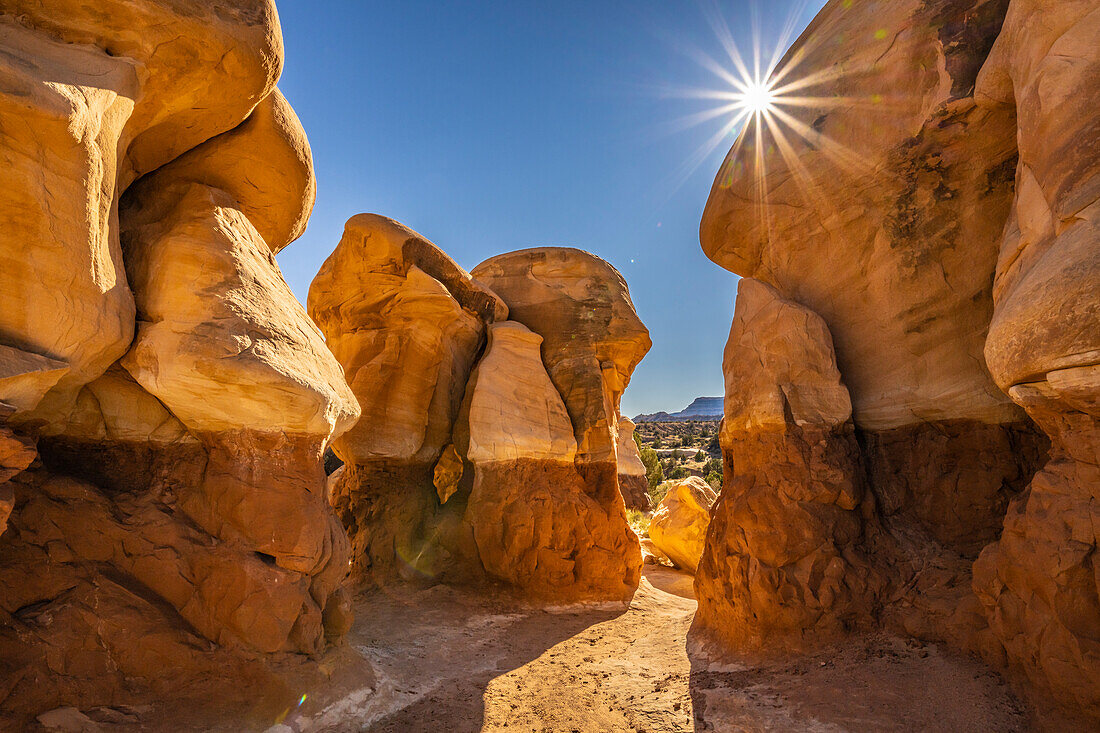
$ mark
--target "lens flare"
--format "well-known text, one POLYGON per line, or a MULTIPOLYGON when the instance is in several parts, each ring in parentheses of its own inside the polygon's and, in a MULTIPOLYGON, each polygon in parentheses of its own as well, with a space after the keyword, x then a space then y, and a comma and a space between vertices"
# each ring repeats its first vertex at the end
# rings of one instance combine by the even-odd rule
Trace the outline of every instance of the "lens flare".
POLYGON ((766 81, 753 80, 746 84, 744 92, 739 95, 738 105, 743 109, 754 115, 760 115, 772 111, 773 105, 776 101, 776 96, 770 83, 766 81))
POLYGON ((738 46, 717 2, 703 2, 703 12, 723 53, 714 57, 697 45, 670 40, 678 50, 714 77, 715 87, 661 88, 661 96, 708 102, 710 106, 674 120, 664 126, 666 135, 718 121, 717 129, 684 160, 673 175, 672 186, 679 189, 700 166, 712 160, 714 152, 733 145, 716 181, 725 187, 748 175, 756 180, 755 192, 766 196, 769 161, 778 153, 808 200, 816 199, 815 186, 794 148, 801 138, 854 178, 868 174, 866 159, 830 136, 822 124, 833 110, 858 108, 882 114, 890 103, 877 93, 865 99, 837 94, 838 82, 853 69, 834 68, 810 70, 805 67, 810 54, 823 42, 823 37, 806 39, 799 47, 790 48, 808 0, 796 2, 777 36, 767 38, 775 44, 767 51, 754 2, 750 2, 752 48, 745 54, 738 46))

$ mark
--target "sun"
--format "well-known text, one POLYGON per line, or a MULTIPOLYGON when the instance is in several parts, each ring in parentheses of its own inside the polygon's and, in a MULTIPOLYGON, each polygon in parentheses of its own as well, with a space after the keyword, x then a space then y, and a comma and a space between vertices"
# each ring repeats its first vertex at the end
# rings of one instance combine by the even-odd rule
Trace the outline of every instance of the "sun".
POLYGON ((766 81, 759 81, 753 80, 746 83, 742 92, 737 95, 738 106, 750 114, 758 116, 772 111, 777 96, 773 90, 772 84, 766 81))

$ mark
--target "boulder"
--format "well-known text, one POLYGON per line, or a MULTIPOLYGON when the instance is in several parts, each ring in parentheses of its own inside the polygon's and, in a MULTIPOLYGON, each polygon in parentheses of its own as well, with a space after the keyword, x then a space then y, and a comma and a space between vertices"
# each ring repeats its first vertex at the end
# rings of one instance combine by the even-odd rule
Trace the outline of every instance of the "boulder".
POLYGON ((247 659, 264 668, 258 653, 292 651, 314 655, 348 628, 351 607, 340 586, 348 568, 349 542, 327 502, 322 456, 329 441, 350 427, 360 412, 341 368, 283 279, 273 254, 301 233, 312 207, 314 180, 308 145, 293 111, 274 87, 283 59, 278 20, 271 0, 245 0, 228 7, 192 0, 107 0, 97 3, 0 0, 0 99, 5 225, 0 241, 0 588, 0 689, 0 727, 26 728, 37 714, 63 703, 80 707, 170 695, 235 669, 247 659))
POLYGON ((348 465, 332 486, 333 501, 352 540, 353 573, 379 583, 398 575, 435 577, 446 570, 469 574, 475 555, 471 542, 452 537, 459 529, 467 495, 454 499, 463 471, 461 459, 451 446, 452 433, 469 375, 484 344, 486 325, 508 313, 500 299, 475 281, 439 248, 399 222, 372 214, 359 214, 348 221, 342 238, 310 286, 308 306, 361 405, 364 414, 358 425, 333 443, 334 452, 348 465))
POLYGON ((738 274, 766 282, 823 318, 832 334, 839 368, 851 397, 854 423, 864 437, 864 464, 876 479, 869 485, 885 515, 913 528, 946 551, 971 558, 999 533, 1005 507, 1023 488, 1046 441, 997 387, 984 363, 985 334, 993 312, 992 283, 1001 229, 1011 204, 1015 145, 1012 113, 976 106, 973 83, 1003 20, 1004 0, 977 2, 900 0, 881 6, 846 7, 839 1, 828 3, 774 72, 779 108, 770 121, 750 122, 718 173, 702 220, 699 237, 709 258, 738 274), (785 84, 797 85, 789 94, 803 101, 783 102, 785 84))
MULTIPOLYGON (((132 107, 119 167, 120 188, 169 162, 208 139, 237 126, 273 88, 282 69, 283 43, 274 0, 243 0, 230 6, 213 5, 203 0, 106 0, 94 3, 66 0, 46 5, 36 0, 1 0, 0 9, 6 15, 19 18, 21 23, 60 41, 70 50, 101 49, 105 57, 135 68, 140 85, 130 97, 132 107)), ((103 80, 90 84, 98 88, 103 80)))
POLYGON ((509 318, 510 308, 485 280, 465 272, 437 247, 409 228, 382 216, 362 214, 348 221, 341 243, 322 267, 310 288, 309 307, 360 400, 365 418, 333 446, 346 465, 332 484, 333 503, 350 533, 354 573, 376 585, 397 577, 477 583, 489 578, 503 581, 530 597, 627 599, 637 582, 640 557, 617 487, 616 433, 618 397, 643 349, 629 340, 645 330, 633 313, 621 276, 600 259, 568 249, 593 296, 584 302, 557 293, 572 276, 551 287, 557 302, 546 307, 576 322, 573 337, 587 340, 574 364, 595 389, 574 394, 576 412, 602 421, 607 447, 596 463, 581 459, 573 413, 547 370, 545 335, 509 318), (582 325, 580 309, 596 305, 606 311, 605 323, 582 325), (581 403, 598 399, 598 410, 581 403))
POLYGON ((839 372, 830 333, 823 319, 807 308, 782 297, 774 287, 746 277, 739 282, 734 320, 724 354, 723 370, 726 376, 726 411, 720 436, 725 461, 723 489, 710 513, 709 534, 696 571, 696 593, 699 601, 694 630, 723 646, 763 653, 800 649, 837 638, 848 628, 871 622, 879 583, 859 548, 864 531, 859 508, 865 496, 850 399, 839 372))
POLYGON ((1015 197, 1003 234, 993 288, 994 310, 984 353, 994 380, 1052 439, 1050 460, 1032 480, 1028 492, 1009 508, 1000 540, 987 547, 974 567, 974 587, 995 636, 1002 643, 1009 662, 1041 692, 1038 698, 1086 716, 1085 728, 1100 722, 1100 602, 1097 595, 1096 556, 1100 533, 1094 518, 1100 477, 1100 199, 1100 138, 1095 121, 1100 95, 1100 16, 1094 4, 1082 2, 1051 4, 1025 0, 1012 0, 1001 32, 977 80, 976 99, 991 112, 1014 108, 1019 152, 1015 197))
POLYGON ((773 123, 750 122, 718 172, 699 229, 706 256, 735 273, 766 282, 825 319, 835 341, 838 364, 851 395, 855 422, 862 430, 884 430, 930 421, 1012 422, 1023 417, 992 381, 983 360, 984 334, 992 312, 991 282, 1000 232, 1011 203, 1015 151, 1012 114, 976 107, 972 94, 976 76, 998 33, 1005 1, 901 0, 874 5, 830 1, 786 54, 774 75, 779 100, 773 123), (784 106, 783 86, 799 86, 789 94, 806 102, 784 106))
MULTIPOLYGON (((741 444, 733 416, 762 392, 741 382, 746 360, 727 361, 727 400, 723 444, 727 474, 697 578, 700 627, 737 647, 756 646, 783 626, 805 641, 873 623, 926 639, 939 639, 1024 673, 1041 709, 1053 703, 1094 725, 1100 714, 1095 618, 1100 618, 1092 562, 1098 536, 1086 521, 1097 483, 1098 290, 1096 109, 1098 16, 1092 4, 991 0, 976 2, 899 0, 872 6, 837 1, 828 3, 773 73, 778 109, 749 122, 718 173, 700 228, 706 254, 729 270, 772 286, 778 296, 818 315, 834 343, 836 374, 851 399, 851 421, 830 406, 801 426, 797 399, 783 391, 786 426, 776 438, 741 444), (796 562, 791 549, 813 547, 812 593, 782 574, 748 593, 731 580, 796 562), (745 547, 774 543, 788 555, 739 563, 745 547), (738 608, 739 599, 786 598, 783 607, 738 608), (732 508, 764 481, 774 496, 732 508), (813 507, 802 522, 789 515, 795 507, 813 507)), ((773 338, 762 325, 739 341, 760 354, 773 338)))
POLYGON ((668 487, 667 493, 654 512, 649 525, 649 534, 653 544, 679 568, 695 573, 704 550, 705 539, 710 522, 710 510, 718 495, 702 478, 694 477, 673 481, 668 487))
POLYGON ((443 252, 416 233, 393 220, 364 213, 349 220, 340 243, 312 282, 308 301, 310 314, 321 328, 364 412, 360 424, 334 443, 335 452, 346 462, 388 461, 403 464, 435 464, 449 438, 469 373, 483 344, 485 327, 482 316, 507 315, 500 300, 476 283, 443 252))
POLYGON ((630 598, 639 580, 640 559, 637 538, 628 526, 622 504, 603 506, 587 494, 584 480, 574 464, 577 444, 563 400, 548 376, 540 356, 541 337, 517 322, 505 321, 490 325, 486 353, 471 375, 455 432, 455 447, 473 467, 473 482, 464 519, 471 527, 481 563, 490 574, 526 591, 529 595, 558 598, 630 598))
POLYGON ((619 488, 627 508, 648 511, 652 508, 648 492, 649 486, 645 466, 642 461, 637 443, 633 439, 635 424, 628 418, 624 416, 619 419, 616 451, 617 457, 619 488))

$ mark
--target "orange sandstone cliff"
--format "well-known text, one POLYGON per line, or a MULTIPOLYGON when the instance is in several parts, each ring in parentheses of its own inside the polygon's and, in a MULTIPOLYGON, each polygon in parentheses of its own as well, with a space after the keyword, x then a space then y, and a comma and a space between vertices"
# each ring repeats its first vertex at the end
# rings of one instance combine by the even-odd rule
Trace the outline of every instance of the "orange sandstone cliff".
POLYGON ((779 65, 777 89, 802 80, 799 103, 748 123, 717 175, 699 230, 703 249, 713 261, 742 276, 725 361, 724 479, 696 582, 700 605, 694 633, 717 648, 762 652, 824 644, 856 629, 880 627, 970 650, 1028 680, 1041 708, 1053 701, 1062 714, 1100 720, 1100 634, 1094 511, 1099 483, 1100 252, 1096 221, 1098 141, 1094 115, 1100 101, 1100 14, 1092 2, 897 0, 872 5, 836 1, 828 3, 779 65))
POLYGON ((41 3, 0 1, 0 112, 4 226, 0 232, 0 681, 0 724, 19 722, 56 704, 101 704, 172 692, 187 680, 230 673, 228 651, 317 653, 347 630, 349 606, 341 586, 348 568, 348 538, 327 502, 322 457, 327 445, 353 425, 361 412, 340 366, 284 280, 273 254, 300 236, 312 210, 315 188, 309 145, 294 113, 275 86, 282 64, 281 32, 271 0, 249 0, 222 7, 192 0, 41 3))

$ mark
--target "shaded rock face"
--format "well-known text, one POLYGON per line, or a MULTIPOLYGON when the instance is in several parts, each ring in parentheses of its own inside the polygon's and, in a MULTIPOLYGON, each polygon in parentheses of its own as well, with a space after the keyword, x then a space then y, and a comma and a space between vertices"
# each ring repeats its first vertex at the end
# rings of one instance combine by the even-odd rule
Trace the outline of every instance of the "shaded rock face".
MULTIPOLYGON (((637 584, 640 561, 637 539, 628 527, 617 478, 618 398, 644 349, 627 343, 644 333, 619 274, 602 260, 577 250, 566 250, 566 270, 545 273, 554 316, 578 323, 580 303, 560 293, 578 283, 602 300, 604 319, 573 330, 580 354, 573 361, 590 391, 574 390, 572 407, 547 366, 546 334, 512 317, 512 303, 485 278, 467 274, 440 249, 410 229, 384 217, 363 214, 349 220, 342 240, 311 285, 309 307, 363 406, 364 419, 333 446, 347 465, 333 484, 333 500, 350 534, 355 572, 368 581, 381 584, 396 576, 457 581, 500 580, 530 596, 560 598, 628 598, 637 584), (599 461, 579 449, 594 430, 603 430, 599 461)), ((508 291, 523 308, 532 296, 508 291)))
POLYGON ((704 544, 710 521, 710 510, 716 499, 716 494, 705 481, 698 477, 690 477, 673 483, 653 514, 649 528, 650 537, 655 547, 678 567, 695 573, 704 550, 704 544))
POLYGON ((648 511, 652 508, 648 492, 649 488, 645 466, 641 459, 639 448, 633 438, 635 423, 625 416, 620 418, 618 425, 617 448, 618 476, 619 488, 627 508, 648 511))
POLYGON ((3 111, 4 224, 0 240, 0 587, 0 678, 7 680, 0 719, 15 724, 41 700, 109 694, 118 698, 211 669, 214 644, 241 655, 277 651, 318 652, 345 625, 337 618, 347 603, 339 587, 347 571, 349 540, 327 503, 322 457, 328 443, 353 425, 360 411, 341 369, 280 273, 272 255, 302 233, 314 199, 312 161, 301 125, 274 85, 282 66, 282 41, 274 5, 267 0, 245 1, 227 9, 200 2, 61 3, 64 7, 14 0, 0 3, 0 107, 3 111))
POLYGON ((697 628, 738 647, 807 643, 807 616, 839 633, 864 624, 882 624, 924 638, 939 638, 1020 670, 1042 694, 1075 714, 1100 718, 1100 657, 1096 654, 1097 588, 1092 558, 1098 536, 1087 520, 1098 483, 1096 354, 1100 353, 1098 291, 1096 109, 1098 89, 1097 12, 1091 3, 900 1, 874 7, 830 2, 779 65, 779 86, 806 78, 808 105, 781 109, 772 126, 749 125, 718 173, 701 225, 702 248, 719 265, 774 287, 774 294, 819 317, 832 339, 838 385, 851 397, 850 421, 819 394, 810 401, 835 418, 826 430, 798 419, 799 389, 775 438, 741 419, 745 404, 770 402, 746 373, 787 374, 767 360, 775 335, 739 319, 760 285, 743 279, 734 326, 742 356, 726 362, 725 482, 697 580, 701 600, 697 628), (820 496, 823 483, 838 487, 826 516, 815 509, 814 520, 842 563, 818 563, 809 578, 835 577, 831 591, 810 597, 796 584, 785 596, 774 582, 746 590, 743 579, 763 566, 741 560, 764 552, 801 504, 792 495, 820 496), (784 487, 751 506, 751 516, 735 513, 736 498, 765 483, 784 487), (780 603, 765 616, 748 610, 763 599, 780 603))

